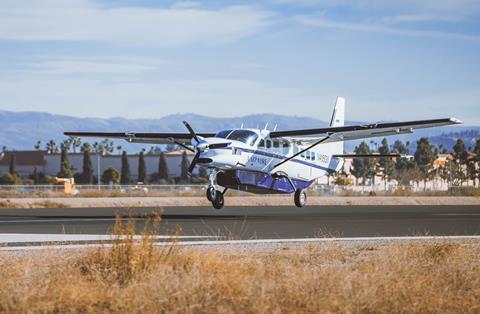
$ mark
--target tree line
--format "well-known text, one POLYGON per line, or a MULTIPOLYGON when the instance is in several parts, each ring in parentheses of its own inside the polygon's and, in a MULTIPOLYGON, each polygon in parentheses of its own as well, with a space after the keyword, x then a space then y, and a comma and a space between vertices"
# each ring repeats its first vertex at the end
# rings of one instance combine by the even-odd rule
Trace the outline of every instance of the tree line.
MULTIPOLYGON (((436 177, 452 186, 461 186, 471 181, 475 187, 480 179, 480 138, 473 147, 467 147, 461 139, 457 140, 451 152, 441 145, 436 146, 431 144, 427 138, 422 138, 417 141, 416 149, 412 158, 391 158, 387 157, 371 158, 353 158, 350 172, 355 179, 357 185, 371 183, 376 185, 375 181, 379 176, 385 185, 394 180, 403 186, 423 182, 425 188, 427 182, 436 177), (434 166, 434 162, 440 154, 450 154, 444 165, 434 166)), ((83 143, 77 138, 72 137, 65 140, 59 146, 52 140, 46 143, 47 153, 60 153, 60 170, 57 176, 64 178, 74 178, 78 184, 93 184, 99 181, 95 176, 91 158, 91 153, 104 155, 113 153, 116 149, 121 151, 121 146, 114 147, 113 142, 107 139, 100 142, 90 143, 83 143), (83 154, 83 160, 82 171, 75 173, 68 159, 68 152, 73 150, 74 154, 79 149, 83 154)), ((152 147, 147 154, 152 154, 160 151, 157 171, 148 178, 145 161, 146 150, 142 150, 138 156, 138 177, 136 182, 165 184, 174 182, 204 182, 207 175, 205 168, 200 168, 199 178, 191 178, 188 174, 189 161, 185 151, 182 156, 181 167, 181 174, 179 178, 170 178, 165 155, 158 147, 152 147)), ((385 137, 378 146, 375 142, 362 142, 353 150, 357 154, 370 154, 374 153, 385 154, 397 153, 403 155, 410 155, 411 143, 398 140, 390 145, 385 137)), ((127 153, 122 150, 122 161, 120 170, 111 167, 104 170, 100 178, 104 184, 131 184, 132 180, 127 153)), ((8 172, 0 176, 0 184, 21 184, 22 180, 16 173, 16 156, 12 152, 8 172)), ((30 182, 34 184, 54 184, 55 179, 35 170, 29 177, 30 182)), ((335 183, 341 185, 349 183, 344 170, 335 177, 335 183)), ((40 141, 34 147, 40 149, 40 141)))
MULTIPOLYGON (((193 177, 188 174, 188 168, 190 163, 186 152, 184 151, 182 156, 180 177, 174 178, 170 178, 165 152, 159 152, 157 171, 148 177, 144 151, 141 151, 138 156, 138 176, 135 181, 131 174, 129 159, 127 152, 123 150, 121 158, 121 169, 119 170, 113 167, 109 167, 104 170, 100 177, 100 181, 104 184, 120 184, 125 185, 135 183, 141 183, 145 184, 150 183, 162 184, 181 183, 205 183, 208 175, 205 168, 200 168, 198 176, 193 177)), ((83 158, 81 171, 75 173, 71 163, 68 158, 68 150, 66 146, 62 146, 60 153, 60 169, 56 177, 65 178, 74 178, 76 183, 81 184, 94 184, 98 183, 98 174, 95 174, 91 156, 93 152, 99 154, 101 150, 95 149, 95 145, 88 147, 85 142, 82 148, 83 158)), ((34 169, 33 173, 29 175, 26 182, 22 182, 22 180, 16 171, 16 157, 15 152, 11 152, 10 156, 8 173, 0 174, 0 184, 9 185, 16 185, 24 183, 33 184, 55 184, 55 178, 47 175, 34 169)))
MULTIPOLYGON (((377 177, 381 178, 385 185, 393 179, 403 186, 407 186, 413 183, 418 183, 423 182, 425 188, 427 182, 435 178, 439 178, 451 186, 461 186, 470 182, 475 186, 480 178, 480 139, 478 139, 473 147, 467 147, 461 138, 457 140, 451 151, 448 150, 441 145, 436 146, 431 144, 427 138, 421 138, 417 141, 416 149, 412 158, 393 158, 389 157, 367 158, 353 158, 350 172, 355 178, 356 184, 366 184, 368 180, 374 185, 377 177), (439 154, 448 154, 446 159, 445 164, 434 165, 434 161, 437 159, 439 154)), ((365 142, 360 143, 354 150, 356 154, 370 154, 374 153, 385 154, 393 154, 410 155, 410 143, 397 140, 391 147, 385 137, 379 146, 375 148, 365 142)), ((336 182, 340 184, 346 184, 345 175, 345 170, 336 177, 336 182)))

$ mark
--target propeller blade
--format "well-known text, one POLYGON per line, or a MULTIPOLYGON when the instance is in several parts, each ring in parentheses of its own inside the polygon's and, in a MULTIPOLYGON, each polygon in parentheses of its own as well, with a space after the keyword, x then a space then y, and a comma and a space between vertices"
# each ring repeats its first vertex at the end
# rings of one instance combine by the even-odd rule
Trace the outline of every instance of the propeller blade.
POLYGON ((182 143, 179 142, 172 138, 168 138, 168 140, 175 144, 180 146, 192 152, 195 152, 195 150, 187 146, 182 143))
POLYGON ((192 127, 185 121, 183 121, 183 123, 188 130, 192 136, 197 142, 197 143, 201 141, 199 139, 192 127))
POLYGON ((197 152, 192 161, 187 171, 191 174, 193 171, 196 165, 200 155, 200 152, 197 152))

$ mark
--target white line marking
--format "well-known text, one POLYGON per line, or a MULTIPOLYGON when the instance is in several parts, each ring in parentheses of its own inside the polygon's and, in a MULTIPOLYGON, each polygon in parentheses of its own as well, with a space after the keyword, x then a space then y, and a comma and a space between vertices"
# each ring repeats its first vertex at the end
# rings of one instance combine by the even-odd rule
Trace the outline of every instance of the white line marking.
MULTIPOLYGON (((245 245, 268 244, 279 244, 288 243, 292 244, 299 243, 343 242, 380 241, 405 241, 456 240, 480 240, 480 236, 476 235, 470 236, 426 236, 372 237, 318 238, 281 239, 267 239, 245 240, 220 240, 216 241, 212 240, 198 241, 182 241, 176 242, 176 245, 185 246, 205 246, 228 245, 245 245)), ((107 248, 113 246, 110 244, 64 244, 66 245, 34 246, 6 247, 0 247, 0 251, 25 251, 34 250, 57 249, 76 249, 95 248, 102 247, 107 248)), ((155 244, 158 246, 168 246, 172 245, 172 242, 160 242, 155 244)))
MULTIPOLYGON (((0 243, 22 243, 55 242, 87 241, 106 241, 115 239, 115 236, 111 235, 101 235, 79 234, 26 234, 6 233, 4 234, 0 234, 0 243)), ((159 240, 165 239, 167 240, 180 239, 178 240, 187 239, 204 239, 219 238, 214 236, 170 236, 160 235, 155 238, 159 240)), ((136 240, 140 240, 142 235, 135 235, 134 238, 136 240)))
MULTIPOLYGON (((55 222, 57 223, 62 222, 76 222, 97 221, 114 221, 117 219, 115 218, 76 218, 68 219, 63 218, 59 219, 28 219, 8 220, 4 220, 0 221, 0 224, 17 223, 36 223, 55 222)), ((145 220, 142 218, 131 218, 134 220, 145 220)), ((128 219, 121 219, 122 221, 128 219)))

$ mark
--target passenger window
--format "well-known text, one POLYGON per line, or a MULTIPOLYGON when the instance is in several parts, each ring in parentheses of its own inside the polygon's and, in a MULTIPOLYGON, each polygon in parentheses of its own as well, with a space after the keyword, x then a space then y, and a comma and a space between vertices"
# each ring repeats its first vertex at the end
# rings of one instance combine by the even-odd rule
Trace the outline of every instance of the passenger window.
POLYGON ((272 144, 271 140, 266 140, 266 148, 269 149, 271 148, 272 144))
POLYGON ((288 141, 284 141, 283 143, 283 147, 282 152, 284 154, 288 154, 290 150, 290 143, 288 141))
POLYGON ((265 147, 265 143, 264 139, 261 139, 258 145, 258 148, 264 149, 265 147))
POLYGON ((278 149, 280 146, 280 144, 278 140, 274 140, 273 143, 274 150, 278 151, 278 149))

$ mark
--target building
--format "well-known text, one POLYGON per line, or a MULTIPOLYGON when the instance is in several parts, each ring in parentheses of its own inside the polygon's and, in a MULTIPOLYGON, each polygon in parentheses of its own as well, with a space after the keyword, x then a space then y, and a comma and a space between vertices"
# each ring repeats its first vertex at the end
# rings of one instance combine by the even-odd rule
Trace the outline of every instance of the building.
MULTIPOLYGON (((19 176, 26 178, 36 170, 50 176, 56 176, 60 170, 60 166, 61 154, 49 154, 45 151, 16 151, 14 152, 6 152, 4 156, 0 161, 0 173, 8 172, 12 154, 16 155, 16 171, 19 176)), ((92 165, 94 169, 94 175, 97 176, 98 172, 98 168, 100 165, 100 173, 111 166, 120 171, 121 167, 121 155, 107 155, 103 156, 92 153, 91 156, 92 165)), ((181 166, 183 151, 165 152, 169 178, 176 178, 181 176, 181 166)), ((144 156, 147 174, 148 177, 158 172, 159 158, 159 154, 152 155, 146 154, 144 156)), ((74 174, 82 172, 83 164, 83 153, 68 153, 68 159, 72 166, 74 174)), ((129 154, 128 157, 132 180, 138 178, 138 168, 139 154, 129 154)), ((186 151, 189 162, 194 158, 194 152, 186 151)), ((196 167, 193 173, 194 175, 198 174, 198 167, 196 167)))
POLYGON ((10 164, 13 155, 15 155, 15 170, 18 175, 24 178, 28 177, 31 174, 37 169, 38 172, 45 172, 46 162, 45 158, 46 152, 44 151, 8 151, 4 153, 3 157, 0 161, 0 173, 4 173, 9 172, 10 164))

